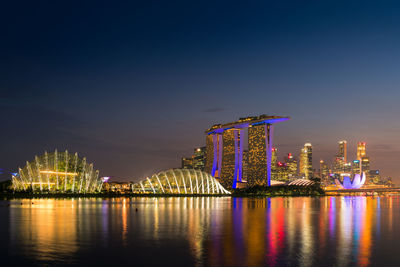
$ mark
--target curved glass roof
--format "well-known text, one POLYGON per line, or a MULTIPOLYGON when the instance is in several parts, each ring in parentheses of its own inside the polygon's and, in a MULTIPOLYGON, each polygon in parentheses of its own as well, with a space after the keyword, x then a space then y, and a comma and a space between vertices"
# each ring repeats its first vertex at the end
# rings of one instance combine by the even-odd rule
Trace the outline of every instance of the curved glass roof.
POLYGON ((189 169, 171 169, 169 170, 160 172, 152 175, 152 176, 132 185, 132 192, 140 194, 199 194, 203 195, 218 194, 230 194, 230 192, 223 188, 221 184, 210 174, 199 170, 189 169))
POLYGON ((46 192, 60 192, 83 193, 92 193, 101 190, 102 182, 99 176, 99 172, 93 169, 93 164, 89 164, 86 162, 86 158, 79 158, 77 153, 73 154, 69 154, 68 151, 62 152, 54 151, 56 152, 50 153, 45 152, 42 156, 35 156, 34 160, 30 162, 26 162, 26 166, 19 170, 18 174, 12 176, 12 181, 14 190, 19 191, 46 192))

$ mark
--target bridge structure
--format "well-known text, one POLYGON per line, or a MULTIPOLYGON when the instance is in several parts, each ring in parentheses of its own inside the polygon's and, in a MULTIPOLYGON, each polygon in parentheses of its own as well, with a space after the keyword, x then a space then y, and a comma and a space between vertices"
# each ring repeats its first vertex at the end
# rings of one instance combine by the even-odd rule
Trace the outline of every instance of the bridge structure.
POLYGON ((289 117, 279 116, 259 115, 261 116, 241 118, 237 121, 225 124, 217 124, 206 130, 206 160, 205 171, 209 173, 214 177, 219 179, 221 184, 226 188, 236 188, 239 183, 247 182, 247 186, 256 185, 271 185, 271 162, 273 135, 273 124, 291 119, 289 117), (246 159, 243 156, 243 138, 246 128, 248 131, 248 153, 246 159), (247 164, 247 181, 243 181, 244 171, 243 166, 244 160, 247 164))

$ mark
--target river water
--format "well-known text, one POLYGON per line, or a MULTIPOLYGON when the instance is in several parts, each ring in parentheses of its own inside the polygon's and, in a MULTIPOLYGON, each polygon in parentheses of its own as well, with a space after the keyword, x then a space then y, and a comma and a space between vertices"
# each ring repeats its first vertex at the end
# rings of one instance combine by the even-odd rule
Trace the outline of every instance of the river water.
POLYGON ((83 199, 29 199, 5 201, 0 201, 0 266, 18 266, 27 265, 48 266, 52 265, 109 266, 265 266, 364 266, 368 265, 395 266, 400 265, 400 196, 382 197, 320 197, 262 198, 258 199, 221 197, 141 198, 83 199))

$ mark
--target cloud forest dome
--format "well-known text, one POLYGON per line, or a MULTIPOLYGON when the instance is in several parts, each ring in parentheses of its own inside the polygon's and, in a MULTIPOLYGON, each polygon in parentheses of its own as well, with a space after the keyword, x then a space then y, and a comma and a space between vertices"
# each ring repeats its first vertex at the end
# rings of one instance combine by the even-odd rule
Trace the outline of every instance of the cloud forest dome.
POLYGON ((230 194, 230 192, 223 188, 221 184, 210 174, 199 170, 189 169, 170 169, 172 170, 163 171, 152 175, 152 176, 132 185, 132 192, 142 194, 201 194, 205 195, 220 194, 230 194))
POLYGON ((60 192, 83 193, 92 193, 101 190, 102 182, 99 176, 99 171, 93 169, 93 164, 86 163, 86 158, 79 158, 77 153, 73 154, 68 153, 68 151, 62 152, 55 151, 54 153, 49 153, 45 152, 42 156, 35 156, 34 160, 30 162, 26 162, 26 166, 24 168, 20 168, 17 175, 12 176, 12 181, 14 190, 19 191, 46 192, 60 192))

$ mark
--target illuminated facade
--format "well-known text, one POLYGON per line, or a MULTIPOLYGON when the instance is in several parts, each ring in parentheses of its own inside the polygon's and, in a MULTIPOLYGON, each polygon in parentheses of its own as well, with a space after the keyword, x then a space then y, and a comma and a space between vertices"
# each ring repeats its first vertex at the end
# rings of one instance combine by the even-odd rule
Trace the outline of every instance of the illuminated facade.
POLYGON ((93 169, 93 164, 89 164, 86 162, 86 158, 80 159, 77 153, 73 154, 69 154, 68 151, 62 152, 55 151, 54 153, 49 153, 45 152, 41 157, 35 156, 34 160, 30 162, 26 162, 26 166, 19 170, 18 174, 12 176, 12 183, 15 191, 45 192, 80 193, 91 193, 98 192, 101 190, 103 182, 99 177, 99 172, 93 169))
POLYGON ((269 186, 271 179, 272 137, 273 124, 279 122, 289 120, 289 117, 273 116, 262 115, 257 117, 252 117, 242 118, 235 122, 226 124, 216 124, 206 131, 206 163, 205 170, 213 176, 220 179, 221 183, 227 188, 236 188, 238 183, 247 182, 248 186, 259 184, 269 186), (247 173, 243 174, 243 130, 248 127, 248 158, 246 162, 247 173), (248 180, 243 180, 244 176, 248 180))
POLYGON ((186 158, 188 157, 183 157, 181 160, 181 167, 184 169, 192 169, 193 167, 193 159, 192 157, 186 158))
POLYGON ((333 172, 338 174, 342 173, 346 173, 346 167, 351 166, 347 164, 347 141, 343 140, 338 142, 339 146, 338 154, 335 156, 333 164, 333 172))
POLYGON ((217 180, 208 173, 199 170, 189 169, 173 169, 157 173, 139 182, 132 185, 132 193, 141 194, 198 194, 202 195, 223 194, 230 194, 217 180))
POLYGON ((359 174, 360 172, 360 160, 354 160, 352 164, 352 173, 355 174, 359 174))
MULTIPOLYGON (((266 134, 264 125, 256 125, 258 126, 249 127, 248 134, 248 146, 249 150, 248 163, 248 169, 247 182, 249 186, 258 185, 266 185, 267 179, 267 165, 266 134)), ((271 159, 272 157, 272 150, 271 152, 271 159)), ((272 169, 272 163, 271 166, 272 169)))
POLYGON ((360 160, 360 162, 362 158, 366 156, 366 143, 364 142, 358 142, 357 147, 357 160, 360 160))
POLYGON ((347 161, 347 141, 345 140, 341 140, 343 141, 339 141, 339 150, 338 157, 341 157, 342 158, 344 163, 348 162, 347 161))
POLYGON ((206 147, 199 147, 194 149, 193 162, 193 167, 194 169, 204 171, 205 161, 205 159, 206 147))
POLYGON ((214 177, 218 178, 220 177, 222 161, 222 155, 223 145, 222 134, 220 133, 214 133, 216 134, 211 134, 206 136, 206 151, 205 168, 205 172, 209 173, 214 177))
POLYGON ((368 156, 364 156, 363 158, 362 156, 361 163, 361 172, 364 172, 369 173, 370 167, 370 161, 368 156))
POLYGON ((329 171, 329 167, 328 167, 327 163, 322 160, 320 160, 320 173, 321 183, 325 186, 330 185, 331 183, 330 175, 329 171))
POLYGON ((241 173, 242 171, 242 159, 243 151, 242 140, 240 139, 242 130, 238 129, 230 129, 223 132, 223 143, 224 145, 222 153, 222 163, 220 179, 221 184, 226 188, 235 188, 232 181, 238 181, 238 177, 242 177, 241 173))
POLYGON ((312 178, 313 174, 312 161, 312 147, 311 143, 306 143, 302 149, 301 149, 299 165, 299 174, 307 179, 312 178))
POLYGON ((297 172, 297 160, 293 157, 292 153, 288 153, 287 156, 286 158, 285 156, 285 163, 287 167, 288 171, 288 178, 292 178, 292 177, 296 176, 297 172))

